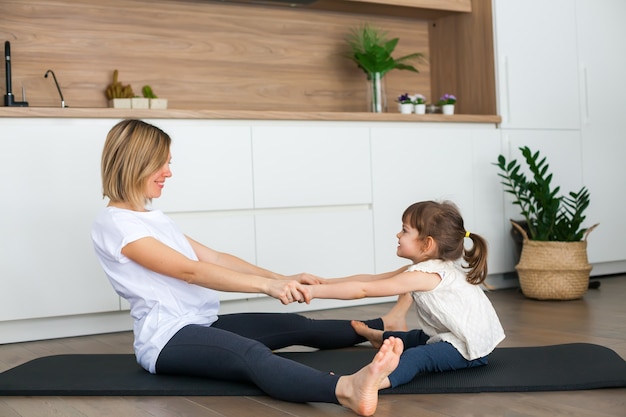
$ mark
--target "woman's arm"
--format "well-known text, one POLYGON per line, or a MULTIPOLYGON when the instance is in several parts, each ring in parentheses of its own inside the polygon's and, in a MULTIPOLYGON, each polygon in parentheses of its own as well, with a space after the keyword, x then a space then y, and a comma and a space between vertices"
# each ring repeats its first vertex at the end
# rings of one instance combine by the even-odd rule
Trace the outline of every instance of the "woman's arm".
POLYGON ((306 295, 305 298, 307 302, 315 298, 334 299, 358 299, 368 297, 380 297, 398 295, 413 291, 428 291, 434 289, 440 283, 441 279, 438 274, 421 272, 422 271, 413 271, 396 273, 390 277, 368 281, 347 281, 335 282, 330 279, 326 285, 305 286, 306 295))
POLYGON ((259 267, 235 256, 230 254, 216 251, 186 236, 186 237, 200 261, 211 263, 236 271, 243 273, 257 275, 268 278, 275 279, 288 279, 285 276, 259 267))
POLYGON ((216 251, 186 236, 199 260, 219 265, 239 272, 262 276, 267 278, 283 280, 295 280, 301 283, 312 284, 318 284, 322 282, 320 278, 310 274, 302 273, 291 276, 287 276, 257 266, 235 256, 227 253, 216 251))
POLYGON ((294 301, 303 301, 302 285, 294 280, 281 280, 268 277, 257 273, 266 271, 248 264, 244 261, 238 262, 236 257, 224 257, 219 253, 206 248, 198 255, 199 261, 192 260, 175 250, 155 239, 150 237, 145 237, 129 243, 122 249, 122 253, 135 262, 155 272, 185 281, 189 283, 221 291, 253 293, 264 293, 280 300, 284 305, 294 301), (215 259, 215 263, 209 260, 215 259), (234 268, 228 268, 229 264, 234 268))

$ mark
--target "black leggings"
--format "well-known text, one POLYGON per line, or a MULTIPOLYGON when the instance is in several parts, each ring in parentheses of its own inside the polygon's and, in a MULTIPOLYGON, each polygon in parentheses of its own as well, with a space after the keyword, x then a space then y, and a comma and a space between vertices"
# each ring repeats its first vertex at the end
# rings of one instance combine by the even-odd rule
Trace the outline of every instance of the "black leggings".
MULTIPOLYGON (((315 402, 338 403, 334 390, 340 376, 320 371, 274 354, 272 350, 294 345, 299 345, 322 349, 342 348, 365 342, 364 338, 355 333, 348 320, 313 320, 297 314, 283 313, 241 313, 221 316, 211 327, 195 325, 185 326, 175 334, 161 351, 156 364, 156 373, 200 376, 216 379, 252 382, 265 393, 278 399, 294 402, 315 402)), ((364 321, 370 327, 383 330, 383 320, 379 319, 364 321)))

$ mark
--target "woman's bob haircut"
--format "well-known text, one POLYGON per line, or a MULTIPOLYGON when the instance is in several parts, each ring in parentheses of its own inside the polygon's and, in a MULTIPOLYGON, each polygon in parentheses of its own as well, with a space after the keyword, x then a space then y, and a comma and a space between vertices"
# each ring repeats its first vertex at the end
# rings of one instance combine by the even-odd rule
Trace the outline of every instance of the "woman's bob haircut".
POLYGON ((125 203, 137 210, 143 209, 151 201, 146 198, 146 182, 148 177, 157 171, 168 161, 171 142, 170 136, 158 128, 141 120, 127 119, 116 124, 108 133, 103 150, 101 162, 101 169, 103 197, 108 197, 113 203, 125 203))

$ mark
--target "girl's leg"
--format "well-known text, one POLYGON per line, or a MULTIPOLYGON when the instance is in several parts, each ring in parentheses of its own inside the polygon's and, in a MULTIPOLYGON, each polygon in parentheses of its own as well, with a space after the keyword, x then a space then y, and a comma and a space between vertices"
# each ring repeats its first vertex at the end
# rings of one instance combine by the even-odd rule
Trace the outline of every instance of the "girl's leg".
POLYGON ((352 321, 351 324, 355 331, 360 335, 364 337, 376 348, 380 347, 385 339, 389 338, 391 336, 401 339, 403 342, 405 349, 427 343, 428 337, 422 330, 400 331, 386 331, 370 328, 366 323, 358 321, 352 321))
MULTIPOLYGON (((272 350, 294 345, 299 345, 322 349, 332 349, 352 346, 366 341, 366 339, 355 332, 349 320, 320 320, 310 319, 297 314, 285 313, 239 313, 220 316, 218 320, 211 327, 222 329, 261 342, 272 350)), ((383 322, 381 318, 364 321, 368 326, 377 329, 383 329, 383 322)))
POLYGON ((315 402, 338 403, 335 390, 339 376, 325 373, 274 354, 261 343, 217 328, 194 325, 188 325, 175 334, 162 350, 157 361, 156 370, 158 374, 168 374, 191 375, 216 379, 252 382, 264 392, 278 399, 294 402, 315 402))
POLYGON ((406 293, 398 296, 398 298, 396 302, 389 312, 388 312, 382 317, 385 330, 396 331, 405 331, 408 329, 406 321, 406 315, 408 311, 413 304, 413 299, 410 293, 406 293))
POLYGON ((487 357, 480 358, 475 360, 468 361, 459 353, 453 345, 447 342, 438 342, 434 343, 421 345, 405 349, 400 359, 400 363, 394 372, 389 375, 392 388, 409 382, 418 374, 422 372, 437 372, 460 369, 483 365, 487 365, 487 357))

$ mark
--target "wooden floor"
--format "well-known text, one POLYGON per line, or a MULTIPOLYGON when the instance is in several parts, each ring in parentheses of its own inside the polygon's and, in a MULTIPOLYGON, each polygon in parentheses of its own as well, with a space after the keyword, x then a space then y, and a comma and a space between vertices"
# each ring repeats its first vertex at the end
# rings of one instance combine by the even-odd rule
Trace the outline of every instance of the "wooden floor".
MULTIPOLYGON (((498 290, 488 294, 499 314, 507 335, 501 346, 527 346, 579 342, 595 343, 611 348, 626 359, 626 275, 600 278, 600 289, 590 289, 582 300, 559 302, 534 301, 525 298, 516 290, 498 290)), ((339 406, 326 404, 295 404, 278 401, 267 397, 0 397, 0 417, 126 417, 175 416, 184 417, 207 416, 211 417, 250 416, 260 417, 279 416, 291 417, 354 416, 352 412, 339 406)), ((562 392, 451 394, 381 396, 376 417, 409 416, 435 417, 452 416, 553 417, 557 416, 580 417, 626 417, 626 388, 562 392)), ((130 333, 110 334, 4 345, 0 346, 0 372, 34 358, 53 354, 74 353, 132 353, 132 337, 130 333)), ((369 318, 379 316, 388 310, 389 303, 367 306, 307 313, 309 317, 328 318, 369 318)))

